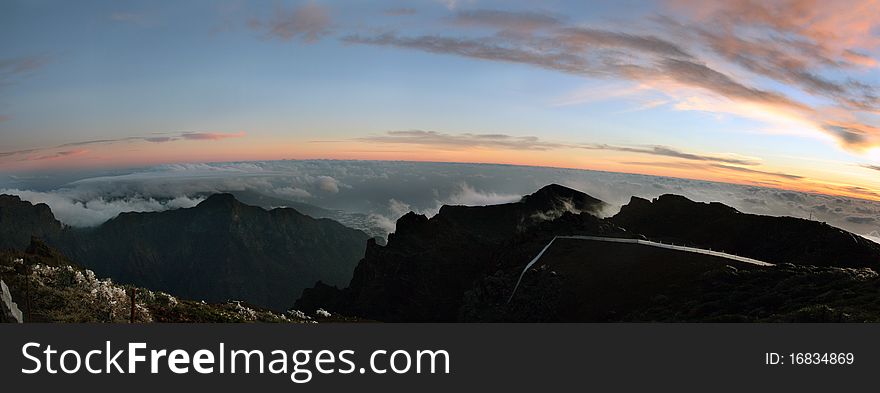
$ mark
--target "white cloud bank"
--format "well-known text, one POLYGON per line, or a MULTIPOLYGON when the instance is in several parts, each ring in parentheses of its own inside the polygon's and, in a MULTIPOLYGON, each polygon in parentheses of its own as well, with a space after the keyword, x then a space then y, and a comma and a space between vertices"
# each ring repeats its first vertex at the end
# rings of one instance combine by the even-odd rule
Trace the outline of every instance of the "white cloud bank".
POLYGON ((18 195, 24 200, 34 203, 44 203, 50 206, 56 218, 65 224, 78 227, 87 227, 96 226, 124 212, 148 212, 169 210, 196 206, 204 198, 192 198, 181 196, 165 200, 159 200, 148 197, 136 196, 114 199, 107 199, 100 197, 86 200, 78 199, 75 191, 71 190, 51 192, 40 192, 12 189, 0 189, 0 194, 7 194, 18 195))
POLYGON ((31 188, 23 179, 13 178, 5 183, 0 177, 0 193, 16 194, 29 201, 47 203, 64 224, 79 226, 95 226, 125 211, 156 211, 193 206, 209 194, 219 192, 252 191, 268 196, 368 216, 370 224, 392 232, 397 218, 409 211, 433 216, 443 204, 480 205, 512 202, 550 183, 558 183, 584 192, 609 203, 612 207, 604 214, 611 215, 633 195, 649 199, 664 194, 679 194, 696 201, 719 201, 747 213, 812 218, 875 239, 880 231, 880 202, 767 188, 663 177, 566 169, 492 165, 365 161, 339 161, 316 160, 165 165, 115 176, 91 177, 70 183, 31 188))

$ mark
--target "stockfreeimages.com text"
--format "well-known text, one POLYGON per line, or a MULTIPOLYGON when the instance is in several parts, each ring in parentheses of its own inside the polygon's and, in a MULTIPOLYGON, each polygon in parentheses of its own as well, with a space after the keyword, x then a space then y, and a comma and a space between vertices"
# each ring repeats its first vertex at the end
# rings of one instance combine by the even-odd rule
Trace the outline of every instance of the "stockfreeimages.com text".
POLYGON ((166 370, 176 374, 195 372, 200 374, 251 373, 289 374, 291 381, 298 383, 307 383, 317 374, 368 374, 404 374, 409 373, 450 374, 450 354, 444 350, 376 350, 370 353, 368 367, 358 367, 355 362, 355 351, 305 350, 288 351, 280 350, 265 351, 255 350, 227 349, 223 342, 215 350, 203 349, 192 351, 180 349, 150 349, 146 343, 128 343, 124 349, 115 349, 110 341, 106 341, 103 348, 86 351, 67 349, 59 349, 33 342, 23 345, 22 354, 33 366, 21 370, 23 374, 56 373, 73 374, 84 372, 95 374, 133 374, 146 372, 157 374, 166 370))

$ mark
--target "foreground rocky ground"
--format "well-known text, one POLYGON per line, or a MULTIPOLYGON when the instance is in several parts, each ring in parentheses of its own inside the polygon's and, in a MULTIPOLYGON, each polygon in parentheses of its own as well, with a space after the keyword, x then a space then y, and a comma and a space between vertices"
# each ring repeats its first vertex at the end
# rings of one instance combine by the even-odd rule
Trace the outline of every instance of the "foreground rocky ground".
POLYGON ((23 314, 25 322, 90 322, 123 323, 132 321, 132 309, 131 292, 135 291, 134 312, 133 318, 135 323, 165 322, 237 323, 242 322, 290 323, 313 323, 321 321, 345 321, 350 320, 321 310, 312 310, 309 314, 294 309, 284 313, 276 312, 234 300, 218 303, 180 299, 168 293, 114 283, 111 279, 100 279, 90 270, 80 267, 40 241, 34 238, 25 252, 11 251, 0 252, 0 278, 8 285, 10 293, 23 314))

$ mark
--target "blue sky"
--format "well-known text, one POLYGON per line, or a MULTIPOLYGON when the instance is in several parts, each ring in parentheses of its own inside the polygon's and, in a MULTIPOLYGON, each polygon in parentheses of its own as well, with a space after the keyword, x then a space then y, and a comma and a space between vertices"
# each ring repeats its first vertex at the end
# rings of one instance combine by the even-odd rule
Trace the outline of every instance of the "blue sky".
POLYGON ((282 2, 207 1, 167 2, 127 1, 7 1, 0 4, 0 172, 54 171, 72 168, 109 168, 178 162, 318 158, 493 162, 608 170, 745 183, 878 199, 880 166, 877 89, 877 3, 870 1, 830 4, 799 1, 706 3, 682 1, 592 2, 573 1, 525 2, 462 0, 407 2, 286 1, 282 2))

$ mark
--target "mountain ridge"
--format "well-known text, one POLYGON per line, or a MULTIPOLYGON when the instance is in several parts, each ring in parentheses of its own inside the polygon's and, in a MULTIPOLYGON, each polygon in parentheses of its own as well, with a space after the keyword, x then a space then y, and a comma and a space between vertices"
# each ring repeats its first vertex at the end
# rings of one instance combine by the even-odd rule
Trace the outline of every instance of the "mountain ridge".
POLYGON ((877 268, 880 264, 880 245, 860 236, 821 222, 792 217, 778 217, 744 213, 718 202, 696 202, 679 195, 665 194, 651 201, 636 196, 609 220, 616 224, 654 239, 686 245, 725 251, 733 251, 740 255, 778 264, 789 263, 804 265, 877 268))
POLYGON ((23 200, 18 196, 5 194, 0 194, 0 249, 18 249, 22 250, 28 247, 32 236, 45 237, 55 236, 61 232, 64 227, 62 223, 56 219, 49 206, 43 203, 34 204, 23 200))
MULTIPOLYGON (((880 264, 880 245, 824 223, 789 217, 751 215, 717 202, 697 202, 670 193, 651 200, 634 197, 616 215, 600 219, 608 204, 571 188, 550 184, 514 202, 487 206, 443 205, 433 217, 410 212, 400 217, 385 246, 366 234, 329 219, 316 219, 290 208, 265 209, 240 202, 233 194, 212 194, 195 207, 162 212, 124 213, 93 229, 64 228, 47 206, 37 207, 16 197, 0 197, 0 216, 7 225, 11 218, 34 221, 22 227, 45 233, 47 242, 101 275, 190 298, 223 301, 236 298, 282 311, 293 305, 302 310, 327 309, 350 316, 374 320, 418 322, 526 320, 567 321, 625 320, 654 317, 673 320, 683 312, 656 302, 665 296, 675 296, 677 307, 683 307, 704 292, 720 297, 708 285, 726 267, 716 259, 629 247, 567 242, 564 249, 553 248, 526 276, 513 304, 505 304, 511 289, 526 264, 557 235, 575 235, 636 238, 720 251, 779 264, 771 268, 738 267, 741 285, 761 285, 764 291, 777 270, 793 281, 834 290, 833 284, 815 284, 826 274, 856 283, 865 274, 851 274, 844 268, 877 269, 880 264), (617 281, 624 289, 609 286, 621 299, 601 299, 610 303, 597 308, 593 297, 602 295, 582 288, 589 282, 604 284, 617 281), (639 282, 638 278, 667 263, 671 274, 662 269, 653 273, 657 281, 639 282), (587 292, 591 298, 574 302, 564 299, 587 292), (609 276, 594 282, 589 270, 609 276), (617 258, 628 258, 623 266, 613 261, 617 258), (807 266, 803 269, 790 269, 785 266, 807 266)), ((783 310, 792 317, 803 314, 794 304, 783 310)), ((724 319, 727 308, 701 314, 724 319)), ((832 301, 839 307, 847 306, 835 291, 832 301)), ((798 293, 798 303, 810 307, 809 298, 798 293)), ((854 286, 869 291, 874 281, 854 286)), ((0 226, 0 233, 10 233, 9 225, 0 226)), ((754 309, 764 318, 778 318, 754 309)))
MULTIPOLYGON (((289 208, 267 210, 239 202, 230 194, 215 194, 194 207, 157 212, 125 212, 95 228, 67 228, 49 233, 41 233, 47 243, 59 249, 67 256, 104 277, 111 277, 120 282, 136 284, 190 298, 217 301, 236 299, 279 310, 286 310, 307 286, 320 279, 342 285, 347 283, 358 260, 362 257, 368 235, 331 220, 312 218, 289 208)), ((49 217, 30 215, 35 227, 50 226, 49 217)), ((35 208, 14 203, 16 209, 26 212, 35 208)))
POLYGON ((543 246, 538 239, 552 237, 554 229, 547 230, 546 226, 565 227, 583 234, 609 234, 626 235, 623 231, 604 222, 594 215, 605 206, 604 202, 569 188, 553 184, 542 188, 516 202, 485 206, 444 206, 431 218, 411 212, 398 219, 396 231, 388 236, 387 245, 381 246, 372 241, 368 245, 363 260, 357 265, 350 286, 340 290, 322 282, 305 291, 295 306, 305 310, 332 304, 341 312, 384 321, 448 321, 456 319, 465 293, 478 280, 502 266, 526 260, 534 249, 543 246))
MULTIPOLYGON (((864 259, 852 262, 860 267, 880 267, 880 246, 857 240, 858 236, 825 224, 796 219, 744 214, 721 203, 697 203, 680 196, 669 195, 660 198, 661 213, 651 211, 651 201, 636 197, 615 216, 601 219, 596 214, 601 201, 566 187, 550 185, 514 203, 479 207, 445 206, 432 218, 410 212, 400 218, 386 246, 369 244, 364 258, 358 265, 350 285, 340 289, 322 282, 306 290, 296 304, 301 310, 323 307, 352 315, 385 321, 431 322, 468 321, 599 321, 628 320, 629 316, 660 314, 639 309, 675 287, 702 284, 703 276, 736 264, 716 257, 622 245, 605 245, 594 242, 570 243, 568 255, 552 250, 540 264, 526 275, 523 292, 511 305, 506 302, 524 266, 557 235, 585 235, 671 241, 779 263, 789 262, 801 265, 815 265, 816 255, 809 250, 796 247, 786 250, 790 244, 758 241, 760 248, 749 247, 749 240, 715 244, 704 239, 742 236, 747 232, 762 234, 755 226, 768 225, 783 239, 797 238, 815 232, 809 241, 814 248, 857 247, 850 255, 863 255, 864 259), (600 296, 581 287, 585 282, 571 281, 593 268, 624 288, 610 287, 621 299, 591 297, 575 301, 570 299, 584 293, 600 296), (669 263, 670 275, 664 275, 665 268, 653 273, 657 281, 639 281, 646 272, 669 263), (588 202, 594 209, 578 209, 559 202, 571 198, 588 202), (691 228, 671 237, 661 235, 667 224, 691 228), (618 277, 612 273, 624 267, 614 263, 615 254, 627 259, 628 273, 618 277), (740 222, 733 230, 706 218, 717 214, 721 223, 740 222), (555 259, 565 258, 565 270, 559 272, 555 259), (596 252, 605 259, 590 262, 596 252), (571 310, 591 310, 579 315, 571 310), (543 211, 557 212, 551 215, 535 213, 543 211), (539 201, 528 207, 524 201, 539 201)), ((743 272, 777 268, 737 265, 743 272)), ((835 259, 823 265, 832 267, 839 263, 850 268, 844 259, 835 259)), ((826 272, 821 269, 806 269, 799 272, 826 272)), ((808 282, 817 278, 808 276, 799 279, 808 282)))

